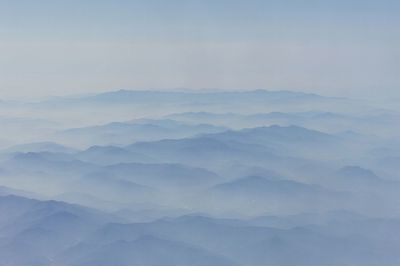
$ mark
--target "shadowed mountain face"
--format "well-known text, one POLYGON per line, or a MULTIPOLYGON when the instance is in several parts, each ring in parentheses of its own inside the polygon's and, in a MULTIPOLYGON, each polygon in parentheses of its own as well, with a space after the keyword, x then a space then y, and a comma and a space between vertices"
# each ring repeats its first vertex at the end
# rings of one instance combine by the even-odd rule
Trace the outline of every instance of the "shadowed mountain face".
POLYGON ((399 266, 398 247, 400 243, 400 166, 399 112, 360 101, 287 91, 133 91, 121 90, 96 95, 54 98, 38 102, 1 102, 0 110, 8 115, 1 115, 0 160, 0 264, 18 266, 129 265, 156 266, 161 265, 240 266, 335 266, 340 265, 363 266, 399 266))

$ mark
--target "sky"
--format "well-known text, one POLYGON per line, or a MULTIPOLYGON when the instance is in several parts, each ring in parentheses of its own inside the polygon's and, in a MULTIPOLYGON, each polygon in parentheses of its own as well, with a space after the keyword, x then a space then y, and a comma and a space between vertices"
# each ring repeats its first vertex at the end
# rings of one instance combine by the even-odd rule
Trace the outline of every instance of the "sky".
POLYGON ((122 89, 171 89, 176 88, 199 89, 259 89, 307 91, 326 95, 371 98, 377 97, 400 98, 400 2, 392 0, 337 0, 333 1, 325 0, 272 0, 141 0, 0 0, 0 98, 37 97, 55 95, 77 94, 122 89))

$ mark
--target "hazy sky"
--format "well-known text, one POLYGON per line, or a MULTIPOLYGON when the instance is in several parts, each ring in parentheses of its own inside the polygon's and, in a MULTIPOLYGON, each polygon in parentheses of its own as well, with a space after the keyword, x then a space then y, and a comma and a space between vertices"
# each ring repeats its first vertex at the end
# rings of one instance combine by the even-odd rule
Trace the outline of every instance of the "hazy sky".
POLYGON ((241 0, 125 0, 0 0, 0 98, 71 94, 119 89, 178 88, 192 88, 252 89, 257 88, 303 90, 332 95, 400 97, 400 1, 380 0, 334 0, 330 1, 302 0, 241 0))

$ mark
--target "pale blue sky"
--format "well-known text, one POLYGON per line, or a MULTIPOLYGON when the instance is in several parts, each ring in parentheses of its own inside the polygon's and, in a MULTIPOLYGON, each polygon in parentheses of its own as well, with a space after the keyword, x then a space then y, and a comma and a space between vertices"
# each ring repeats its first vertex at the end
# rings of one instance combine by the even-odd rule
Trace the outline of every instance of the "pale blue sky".
POLYGON ((387 0, 377 1, 346 0, 328 1, 209 0, 163 0, 132 1, 122 0, 12 0, 8 1, 0 0, 0 98, 10 97, 56 95, 121 89, 172 88, 197 88, 252 89, 257 88, 302 90, 331 95, 346 95, 356 97, 366 95, 381 96, 399 96, 400 78, 400 2, 387 0))

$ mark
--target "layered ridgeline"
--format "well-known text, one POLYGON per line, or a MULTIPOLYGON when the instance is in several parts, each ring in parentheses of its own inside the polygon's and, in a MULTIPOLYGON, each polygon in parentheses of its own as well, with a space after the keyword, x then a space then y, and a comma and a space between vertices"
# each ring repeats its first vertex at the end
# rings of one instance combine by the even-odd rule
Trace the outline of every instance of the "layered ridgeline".
POLYGON ((0 137, 0 264, 22 266, 29 265, 217 265, 275 265, 334 266, 399 265, 397 248, 400 244, 400 142, 398 136, 400 113, 357 100, 286 91, 119 91, 94 95, 54 98, 33 102, 0 102, 2 133, 0 137))

